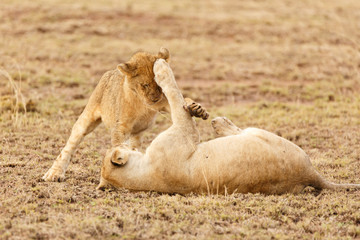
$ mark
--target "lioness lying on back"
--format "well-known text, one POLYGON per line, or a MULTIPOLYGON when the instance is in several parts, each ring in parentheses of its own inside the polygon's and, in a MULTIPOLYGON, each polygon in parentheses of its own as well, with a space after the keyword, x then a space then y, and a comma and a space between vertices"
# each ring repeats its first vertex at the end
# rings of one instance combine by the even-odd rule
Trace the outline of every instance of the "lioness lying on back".
POLYGON ((270 194, 299 193, 307 186, 311 186, 317 189, 332 189, 351 188, 360 189, 360 184, 337 184, 327 181, 315 170, 306 154, 302 149, 291 142, 274 134, 261 129, 254 128, 240 129, 229 120, 225 118, 215 118, 212 122, 215 131, 219 138, 200 143, 196 125, 190 114, 183 109, 185 102, 183 97, 177 86, 172 70, 164 60, 160 59, 154 64, 155 80, 162 89, 168 100, 171 107, 172 126, 157 136, 147 149, 145 154, 130 149, 123 146, 117 147, 108 152, 104 158, 101 173, 100 189, 108 184, 133 190, 149 190, 161 192, 186 194, 191 192, 200 193, 231 194, 235 192, 242 193, 261 193, 270 194), (110 158, 115 151, 118 159, 123 160, 122 165, 110 158))
MULTIPOLYGON (((72 155, 78 145, 86 135, 92 131, 102 122, 111 130, 111 141, 113 147, 119 146, 125 141, 129 139, 131 149, 139 147, 141 140, 141 134, 152 124, 157 113, 160 111, 170 112, 170 108, 168 102, 161 89, 154 80, 153 66, 155 61, 160 58, 169 61, 170 57, 169 51, 162 47, 157 55, 150 54, 145 52, 139 52, 133 55, 131 59, 126 63, 119 64, 116 70, 109 71, 104 74, 91 96, 88 103, 79 118, 74 125, 70 136, 65 146, 51 167, 42 178, 47 181, 60 181, 64 179, 66 170, 70 161, 72 155)), ((194 104, 189 98, 189 105, 187 110, 193 115, 204 119, 208 119, 208 113, 198 104, 194 104)), ((115 154, 112 158, 118 158, 115 154)))

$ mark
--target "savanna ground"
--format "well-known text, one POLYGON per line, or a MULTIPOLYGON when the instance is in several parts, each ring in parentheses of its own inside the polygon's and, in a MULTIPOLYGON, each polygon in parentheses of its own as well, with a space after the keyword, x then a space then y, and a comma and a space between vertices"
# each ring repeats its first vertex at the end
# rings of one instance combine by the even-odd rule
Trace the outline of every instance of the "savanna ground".
MULTIPOLYGON (((40 180, 58 154, 68 138, 72 126, 85 105, 89 96, 104 72, 127 60, 137 49, 156 53, 161 46, 167 47, 172 54, 172 66, 179 84, 185 94, 202 103, 210 112, 212 117, 224 115, 241 127, 254 126, 274 132, 298 144, 309 154, 315 167, 328 179, 335 182, 360 182, 360 54, 360 2, 356 0, 331 0, 215 1, 134 1, 40 0, 34 1, 2 0, 0 7, 0 89, 1 97, 0 130, 0 239, 109 239, 113 238, 154 239, 228 239, 240 238, 261 239, 345 239, 360 238, 360 191, 349 190, 316 192, 310 188, 298 195, 267 196, 260 194, 235 194, 224 196, 191 195, 187 196, 142 192, 134 193, 124 190, 96 191, 102 158, 110 143, 109 132, 101 125, 81 143, 70 165, 65 183, 48 183, 40 180), (27 106, 27 114, 23 110, 24 102, 27 106)), ((155 126, 145 134, 145 146, 159 133, 170 125, 170 116, 158 116, 155 126)), ((213 137, 209 121, 197 121, 204 141, 213 137)))

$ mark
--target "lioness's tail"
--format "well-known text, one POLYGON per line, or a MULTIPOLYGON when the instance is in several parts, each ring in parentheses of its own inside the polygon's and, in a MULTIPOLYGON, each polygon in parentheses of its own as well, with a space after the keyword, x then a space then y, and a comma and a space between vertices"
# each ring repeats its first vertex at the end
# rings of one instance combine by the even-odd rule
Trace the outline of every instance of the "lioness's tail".
POLYGON ((331 182, 327 180, 323 177, 316 171, 314 170, 313 180, 309 185, 319 190, 326 189, 334 189, 332 190, 341 189, 360 189, 360 184, 347 184, 349 183, 343 184, 339 184, 331 182))

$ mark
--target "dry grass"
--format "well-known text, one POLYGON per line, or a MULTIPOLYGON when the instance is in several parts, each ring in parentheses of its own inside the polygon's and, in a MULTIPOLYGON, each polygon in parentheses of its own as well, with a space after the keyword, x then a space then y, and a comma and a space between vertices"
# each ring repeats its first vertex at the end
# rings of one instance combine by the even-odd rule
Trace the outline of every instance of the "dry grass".
MULTIPOLYGON (((222 1, 218 0, 182 1, 81 1, 39 0, 35 1, 3 0, 0 7, 0 69, 7 71, 9 77, 0 80, 0 97, 16 97, 16 86, 21 86, 23 98, 32 100, 32 111, 25 114, 18 112, 18 124, 14 124, 14 108, 0 109, 0 239, 106 239, 110 238, 179 239, 228 239, 239 238, 262 239, 347 239, 360 238, 360 193, 355 191, 323 192, 319 194, 310 189, 299 195, 267 196, 256 194, 235 194, 228 196, 184 196, 142 192, 132 193, 125 190, 98 192, 94 190, 98 183, 101 160, 110 142, 108 131, 102 126, 86 138, 74 156, 65 183, 45 183, 40 180, 67 140, 72 126, 102 74, 130 57, 132 53, 140 49, 155 52, 163 45, 172 52, 172 66, 180 86, 185 94, 197 100, 210 110, 212 116, 225 115, 241 127, 253 126, 267 129, 291 140, 300 146, 310 155, 315 166, 327 178, 336 182, 360 182, 360 94, 360 55, 360 3, 356 0, 338 1, 334 0, 304 1, 279 0, 269 1, 222 1), (16 67, 9 67, 9 59, 16 61, 21 69, 21 77, 16 67)), ((154 127, 145 135, 145 146, 161 131, 169 126, 168 117, 159 116, 154 127)), ((198 121, 203 140, 213 138, 209 121, 198 121)))
POLYGON ((26 107, 26 102, 24 97, 22 93, 21 92, 21 71, 19 66, 16 60, 7 58, 1 61, 2 65, 9 65, 9 62, 12 69, 14 66, 17 71, 17 76, 19 76, 19 80, 18 83, 14 81, 13 77, 9 74, 9 72, 5 69, 0 68, 0 80, 4 79, 8 81, 9 88, 11 89, 12 93, 12 95, 7 95, 1 96, 0 101, 0 113, 7 110, 12 110, 12 111, 15 116, 14 122, 16 126, 17 123, 18 125, 18 117, 19 111, 23 110, 25 114, 27 110, 26 107))

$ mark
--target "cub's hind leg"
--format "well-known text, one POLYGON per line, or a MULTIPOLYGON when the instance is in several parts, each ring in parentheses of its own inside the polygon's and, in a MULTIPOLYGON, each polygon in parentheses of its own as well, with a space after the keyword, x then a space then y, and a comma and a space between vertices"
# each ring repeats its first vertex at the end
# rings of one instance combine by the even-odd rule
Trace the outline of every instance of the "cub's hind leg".
POLYGON ((235 135, 240 134, 242 130, 239 128, 233 123, 228 119, 225 117, 218 117, 214 119, 213 119, 211 123, 216 135, 216 137, 221 137, 235 135))
POLYGON ((72 155, 75 151, 77 147, 82 140, 87 134, 91 132, 98 126, 101 121, 100 114, 98 114, 94 111, 89 111, 86 107, 84 111, 80 116, 74 125, 72 129, 71 134, 65 146, 60 153, 50 169, 48 170, 42 178, 46 181, 60 181, 64 180, 65 176, 65 172, 70 162, 72 155))

